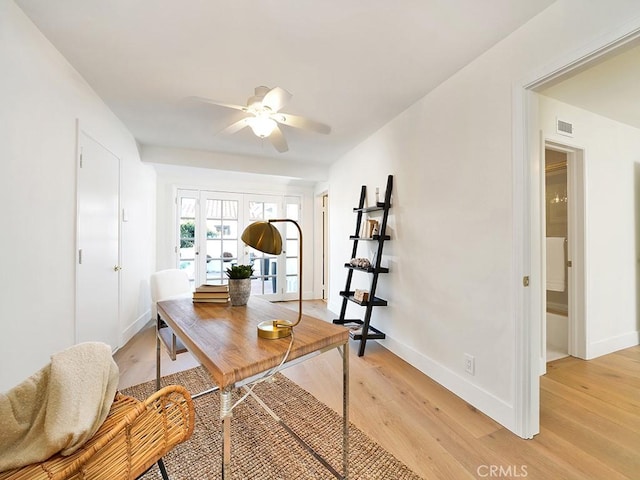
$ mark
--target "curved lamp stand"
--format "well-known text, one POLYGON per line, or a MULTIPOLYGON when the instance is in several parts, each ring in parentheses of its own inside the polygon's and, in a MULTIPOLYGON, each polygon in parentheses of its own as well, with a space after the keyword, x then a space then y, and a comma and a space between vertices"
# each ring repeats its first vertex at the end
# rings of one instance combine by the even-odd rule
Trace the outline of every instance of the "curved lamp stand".
POLYGON ((302 232, 300 226, 296 221, 289 219, 271 219, 267 221, 258 221, 253 223, 246 227, 242 234, 241 239, 249 246, 264 253, 278 255, 282 253, 282 238, 277 228, 271 223, 282 222, 289 222, 294 224, 298 230, 299 234, 299 267, 298 278, 299 282, 298 317, 295 323, 285 320, 270 320, 261 322, 258 326, 258 335, 260 338, 271 339, 283 338, 291 335, 292 329, 300 323, 302 316, 302 271, 303 267, 302 248, 302 232))

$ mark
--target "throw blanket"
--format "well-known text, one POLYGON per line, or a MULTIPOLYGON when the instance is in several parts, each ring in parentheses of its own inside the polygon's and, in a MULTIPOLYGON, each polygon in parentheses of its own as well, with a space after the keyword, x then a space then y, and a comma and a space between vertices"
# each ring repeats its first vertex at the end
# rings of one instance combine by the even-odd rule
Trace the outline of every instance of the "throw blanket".
POLYGON ((112 358, 110 347, 103 343, 89 342, 76 345, 51 357, 51 363, 11 390, 0 395, 0 472, 45 460, 58 452, 69 456, 91 438, 107 417, 116 392, 119 374, 118 368, 112 358))

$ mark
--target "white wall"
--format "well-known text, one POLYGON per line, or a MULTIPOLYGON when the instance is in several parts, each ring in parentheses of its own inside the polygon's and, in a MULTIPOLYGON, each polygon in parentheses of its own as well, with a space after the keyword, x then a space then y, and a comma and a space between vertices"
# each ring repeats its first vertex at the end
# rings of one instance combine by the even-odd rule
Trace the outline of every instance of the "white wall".
POLYGON ((637 192, 640 188, 640 130, 542 95, 539 98, 540 126, 546 137, 551 140, 584 149, 585 188, 586 306, 586 331, 587 335, 586 358, 592 358, 624 348, 638 344, 639 334, 637 302, 638 296, 638 257, 640 250, 640 239, 637 234, 640 223, 640 206, 637 192), (573 138, 555 134, 556 116, 574 124, 575 133, 573 138))
POLYGON ((122 256, 124 269, 122 273, 121 332, 139 318, 148 318, 149 303, 145 289, 148 276, 153 267, 155 240, 153 206, 155 181, 153 169, 140 163, 136 144, 132 136, 79 75, 11 0, 0 0, 0 145, 0 203, 2 207, 3 234, 0 238, 0 264, 4 267, 0 282, 0 322, 2 329, 0 348, 4 359, 0 374, 0 390, 8 389, 48 362, 51 354, 74 343, 75 278, 76 150, 76 118, 86 131, 122 159, 122 204, 128 209, 130 221, 122 227, 122 256))
POLYGON ((331 202, 331 309, 339 305, 338 291, 343 287, 346 274, 343 264, 350 251, 349 235, 355 219, 351 209, 357 202, 359 185, 382 186, 387 174, 395 174, 392 240, 387 251, 391 272, 379 286, 379 296, 389 299, 389 307, 375 309, 373 323, 389 335, 383 344, 510 429, 522 433, 515 406, 518 387, 515 382, 516 346, 516 300, 521 294, 515 255, 519 247, 513 241, 520 219, 514 219, 513 162, 513 124, 524 120, 513 117, 513 93, 523 79, 530 77, 588 44, 640 14, 640 3, 632 1, 592 2, 560 0, 438 87, 333 165, 329 179, 331 202), (475 356, 476 376, 464 373, 464 353, 475 356))
MULTIPOLYGON (((253 174, 193 167, 156 164, 157 178, 157 269, 175 268, 176 257, 174 251, 176 234, 175 230, 176 226, 175 195, 178 188, 187 188, 223 192, 283 195, 299 195, 302 200, 302 215, 300 225, 303 232, 303 298, 308 299, 315 298, 314 257, 315 253, 314 242, 315 233, 314 218, 314 183, 281 176, 253 174)), ((173 153, 179 157, 181 150, 173 149, 173 153)), ((148 160, 143 153, 143 160, 148 160)))
POLYGON ((151 304, 149 280, 151 273, 155 271, 156 251, 156 176, 153 168, 140 162, 138 151, 131 151, 130 162, 122 162, 121 187, 121 206, 126 210, 127 222, 121 222, 121 260, 123 268, 121 272, 121 300, 120 311, 122 338, 121 345, 123 345, 148 322, 151 314, 151 304))

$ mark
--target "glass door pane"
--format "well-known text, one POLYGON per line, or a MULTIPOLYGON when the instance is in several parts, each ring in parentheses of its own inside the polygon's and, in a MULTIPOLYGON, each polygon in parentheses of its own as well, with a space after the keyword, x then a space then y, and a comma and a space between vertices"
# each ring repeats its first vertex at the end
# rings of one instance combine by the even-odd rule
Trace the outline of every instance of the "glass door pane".
MULTIPOLYGON (((297 297, 299 286, 299 264, 300 260, 299 256, 300 240, 299 232, 294 224, 287 222, 285 225, 285 253, 286 261, 285 280, 285 290, 284 292, 286 300, 292 298, 292 294, 297 297)), ((285 197, 285 202, 286 218, 300 222, 300 199, 297 197, 285 197)))
MULTIPOLYGON (((278 256, 264 253, 250 247, 246 246, 248 258, 254 269, 254 275, 252 278, 252 294, 272 296, 278 294, 278 283, 277 279, 278 265, 278 256)), ((261 221, 278 218, 279 202, 277 198, 262 196, 251 196, 247 201, 247 208, 249 216, 247 225, 256 221, 261 221)))
POLYGON ((240 208, 242 197, 238 195, 213 192, 203 192, 201 199, 202 217, 206 227, 206 233, 203 241, 204 249, 202 257, 204 275, 200 283, 217 284, 227 283, 226 269, 234 265, 244 263, 239 246, 240 242, 240 208))
POLYGON ((178 208, 178 246, 177 250, 178 262, 178 268, 186 271, 192 284, 195 282, 197 265, 196 264, 197 240, 196 232, 197 214, 197 203, 196 192, 190 191, 179 191, 177 200, 178 208))

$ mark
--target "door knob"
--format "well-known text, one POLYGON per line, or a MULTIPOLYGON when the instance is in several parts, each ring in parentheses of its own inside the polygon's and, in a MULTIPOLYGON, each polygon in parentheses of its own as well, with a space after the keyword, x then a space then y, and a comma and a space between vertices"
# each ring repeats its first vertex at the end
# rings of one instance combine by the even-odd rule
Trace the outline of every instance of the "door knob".
POLYGON ((122 267, 118 265, 115 265, 113 268, 114 272, 118 272, 118 271, 122 270, 122 267))

